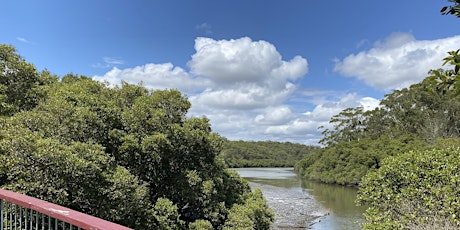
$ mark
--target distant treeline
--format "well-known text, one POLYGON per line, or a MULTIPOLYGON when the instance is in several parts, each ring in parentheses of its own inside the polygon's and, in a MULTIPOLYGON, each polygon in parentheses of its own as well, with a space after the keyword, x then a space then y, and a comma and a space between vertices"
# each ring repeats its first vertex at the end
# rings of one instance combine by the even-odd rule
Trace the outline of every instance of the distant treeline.
POLYGON ((295 143, 285 142, 259 141, 227 141, 224 145, 221 155, 228 166, 232 168, 239 167, 293 167, 295 163, 313 151, 320 148, 317 146, 309 146, 295 143))

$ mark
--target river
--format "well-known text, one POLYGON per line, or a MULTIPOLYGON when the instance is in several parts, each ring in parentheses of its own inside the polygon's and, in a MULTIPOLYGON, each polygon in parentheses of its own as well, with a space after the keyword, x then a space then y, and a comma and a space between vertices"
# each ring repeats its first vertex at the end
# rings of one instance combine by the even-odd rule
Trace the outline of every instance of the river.
POLYGON ((269 205, 275 212, 275 221, 271 229, 292 229, 337 230, 360 229, 359 223, 363 221, 362 214, 366 208, 356 206, 354 202, 357 190, 353 188, 341 186, 324 184, 300 178, 294 171, 293 168, 237 168, 236 171, 244 178, 248 180, 252 188, 260 187, 269 205))

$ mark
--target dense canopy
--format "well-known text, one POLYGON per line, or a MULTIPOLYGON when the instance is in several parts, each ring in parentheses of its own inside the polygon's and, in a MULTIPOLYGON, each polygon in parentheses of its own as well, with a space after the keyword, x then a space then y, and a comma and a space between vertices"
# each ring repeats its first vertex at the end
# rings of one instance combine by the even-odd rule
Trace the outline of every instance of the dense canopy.
POLYGON ((32 64, 28 63, 10 45, 0 45, 0 165, 0 186, 9 189, 62 205, 137 229, 222 229, 243 224, 249 228, 268 229, 274 215, 267 206, 260 191, 251 192, 247 182, 240 178, 236 172, 227 169, 219 156, 224 139, 212 131, 207 118, 187 118, 186 114, 191 104, 178 90, 166 90, 150 91, 142 86, 124 83, 120 86, 112 87, 83 76, 71 74, 61 77, 54 76, 46 71, 38 72, 32 64))

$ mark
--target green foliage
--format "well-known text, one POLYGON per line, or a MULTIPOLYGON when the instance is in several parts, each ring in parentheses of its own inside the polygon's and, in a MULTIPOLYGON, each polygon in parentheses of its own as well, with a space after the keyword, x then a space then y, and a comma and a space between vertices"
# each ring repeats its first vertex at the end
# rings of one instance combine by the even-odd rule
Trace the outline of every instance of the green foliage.
POLYGON ((460 17, 460 0, 449 0, 447 1, 451 2, 455 4, 451 6, 446 6, 441 9, 441 14, 446 15, 450 15, 448 14, 454 15, 458 17, 460 17))
POLYGON ((285 143, 266 141, 253 142, 237 141, 226 141, 223 147, 222 157, 228 166, 233 168, 242 167, 290 167, 294 166, 295 162, 308 155, 308 154, 319 147, 316 146, 307 146, 300 144, 285 142, 285 143))
POLYGON ((146 227, 151 220, 149 216, 140 213, 149 213, 148 196, 148 191, 145 184, 139 184, 137 178, 131 174, 124 168, 115 166, 112 158, 105 153, 102 146, 92 143, 72 142, 68 146, 49 138, 44 138, 36 132, 32 132, 21 127, 4 124, 0 137, 0 161, 5 163, 0 165, 0 175, 2 187, 8 189, 26 194, 90 214, 131 226, 138 227, 146 227))
POLYGON ((234 229, 249 229, 268 230, 270 226, 274 219, 274 212, 268 208, 262 194, 261 190, 258 187, 253 193, 247 194, 248 198, 246 203, 242 205, 236 205, 231 208, 227 222, 225 224, 223 229, 227 230, 234 229))
POLYGON ((0 44, 0 115, 9 116, 17 112, 24 110, 29 110, 35 107, 46 95, 46 86, 57 80, 56 76, 52 76, 49 72, 45 71, 38 73, 33 65, 27 62, 17 53, 15 48, 11 46, 3 44, 0 44))
POLYGON ((213 230, 213 226, 212 225, 209 221, 205 220, 198 220, 189 224, 189 229, 192 230, 213 230))
MULTIPOLYGON (((157 225, 154 222, 155 219, 154 212, 149 202, 147 184, 145 183, 140 184, 138 178, 134 176, 126 169, 120 166, 117 166, 110 176, 106 179, 108 183, 107 188, 102 189, 101 193, 104 198, 99 202, 103 203, 98 208, 106 213, 99 215, 104 218, 109 219, 126 226, 131 226, 136 229, 147 229, 152 228, 157 225), (100 207, 109 207, 104 209, 100 207)), ((75 204, 76 208, 80 207, 78 202, 75 204)))
POLYGON ((361 204, 371 205, 365 215, 368 222, 363 225, 364 229, 415 229, 433 229, 434 225, 444 229, 458 229, 460 225, 460 191, 458 187, 460 180, 460 148, 448 148, 439 150, 412 151, 397 156, 386 158, 379 169, 366 175, 361 183, 357 201, 361 204))
MULTIPOLYGON (((252 194, 248 184, 235 171, 227 170, 220 154, 224 141, 220 136, 212 131, 207 118, 187 118, 186 114, 191 104, 178 90, 150 91, 140 85, 132 85, 125 83, 113 88, 84 76, 70 74, 63 76, 59 82, 47 72, 37 73, 33 65, 26 62, 10 46, 0 45, 0 150, 0 186, 138 229, 183 229, 188 228, 221 229, 229 217, 230 210, 237 205, 251 205, 252 210, 259 208, 258 215, 262 217, 270 212, 263 201, 256 203, 247 197, 252 194)), ((255 215, 250 211, 247 215, 255 215)))
POLYGON ((366 127, 365 127, 363 123, 365 118, 365 114, 362 107, 356 108, 348 108, 342 111, 338 114, 333 116, 329 122, 333 124, 334 130, 325 129, 322 133, 324 137, 320 142, 321 144, 332 145, 338 143, 342 141, 348 142, 358 140, 362 137, 366 127))
POLYGON ((388 136, 383 136, 375 140, 368 139, 364 139, 347 142, 340 142, 330 147, 324 148, 314 152, 298 162, 295 166, 295 170, 305 177, 311 179, 327 183, 336 183, 341 185, 356 186, 360 183, 361 179, 368 171, 372 171, 379 168, 382 160, 388 156, 397 155, 415 149, 426 148, 427 144, 416 136, 412 135, 407 135, 396 138, 392 138, 388 136))
POLYGON ((435 145, 436 147, 441 149, 445 148, 454 147, 460 147, 460 138, 442 138, 437 140, 435 145))
POLYGON ((184 224, 184 222, 178 218, 181 216, 179 215, 177 206, 175 205, 169 200, 165 198, 159 198, 156 202, 154 208, 155 211, 154 214, 158 223, 158 227, 159 229, 170 230, 181 229, 184 224))

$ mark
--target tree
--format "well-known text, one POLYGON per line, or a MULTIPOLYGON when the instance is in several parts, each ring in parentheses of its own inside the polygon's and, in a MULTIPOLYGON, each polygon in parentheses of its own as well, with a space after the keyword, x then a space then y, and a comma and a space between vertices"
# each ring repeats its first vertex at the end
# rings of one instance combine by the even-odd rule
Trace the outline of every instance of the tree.
POLYGON ((362 138, 362 134, 365 129, 366 128, 364 124, 365 114, 362 107, 355 108, 349 108, 345 109, 338 114, 333 116, 330 120, 329 123, 333 124, 334 130, 325 129, 322 133, 325 137, 319 143, 327 145, 332 145, 338 143, 342 141, 350 142, 362 138))
POLYGON ((45 71, 38 73, 33 65, 27 62, 17 53, 15 48, 11 46, 3 44, 0 44, 0 115, 9 116, 17 112, 24 110, 29 110, 36 106, 40 100, 42 100, 46 93, 46 85, 56 81, 57 77, 51 75, 49 72, 45 71))
POLYGON ((180 215, 178 212, 178 207, 171 202, 171 201, 166 198, 160 198, 156 201, 155 206, 155 216, 158 224, 158 228, 160 229, 169 230, 182 229, 184 224, 184 222, 179 219, 180 215))
POLYGON ((15 125, 3 124, 0 136, 0 161, 4 163, 0 164, 0 185, 4 188, 42 199, 109 220, 122 224, 138 228, 149 228, 153 226, 153 216, 149 215, 151 207, 148 200, 148 190, 146 184, 140 183, 137 178, 122 167, 116 165, 112 158, 105 153, 103 147, 94 143, 73 142, 68 145, 53 139, 42 137, 38 132, 32 132, 24 127, 15 125))
POLYGON ((363 225, 364 229, 458 229, 460 225, 460 191, 457 186, 460 181, 460 148, 448 148, 419 151, 414 151, 385 159, 381 168, 366 175, 362 181, 358 194, 357 203, 370 206, 365 215, 367 222, 363 225))
MULTIPOLYGON (((45 72, 39 74, 9 46, 2 46, 3 55, 1 60, 0 98, 2 107, 0 121, 0 186, 9 189, 46 200, 137 229, 183 229, 201 226, 221 229, 228 218, 231 209, 236 205, 244 206, 252 202, 249 184, 231 170, 227 170, 220 154, 224 139, 212 130, 207 118, 189 118, 185 115, 192 104, 177 90, 150 91, 142 86, 124 83, 117 87, 110 87, 104 83, 97 82, 88 77, 71 74, 63 76, 59 82, 45 72)), ((269 213, 264 201, 256 203, 253 208, 261 207, 258 213, 262 216, 269 213)))
POLYGON ((295 165, 295 170, 300 173, 303 177, 327 183, 333 183, 350 186, 356 186, 360 184, 361 178, 371 171, 377 170, 381 166, 381 162, 385 157, 401 154, 407 151, 417 149, 422 149, 426 148, 427 143, 414 135, 406 134, 395 138, 390 135, 383 135, 376 139, 364 138, 359 140, 349 141, 342 141, 334 145, 316 151, 310 154, 295 165))

